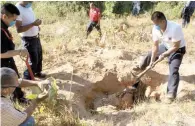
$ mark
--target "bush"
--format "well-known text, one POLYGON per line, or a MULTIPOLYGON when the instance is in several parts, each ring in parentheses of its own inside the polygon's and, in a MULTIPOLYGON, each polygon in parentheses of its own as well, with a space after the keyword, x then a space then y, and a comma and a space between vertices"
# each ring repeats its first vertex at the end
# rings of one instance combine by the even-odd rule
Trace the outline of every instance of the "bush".
POLYGON ((159 2, 155 7, 155 11, 161 11, 166 15, 167 19, 171 19, 180 18, 180 16, 182 9, 184 5, 184 2, 159 2))
POLYGON ((105 9, 105 11, 104 9, 103 15, 110 17, 114 16, 113 12, 113 8, 114 8, 116 2, 112 1, 114 2, 107 1, 104 3, 105 9))
MULTIPOLYGON (((58 20, 65 20, 68 15, 72 15, 79 16, 82 18, 87 18, 87 17, 89 10, 89 1, 44 1, 40 2, 34 2, 33 5, 34 10, 37 18, 39 18, 43 19, 44 23, 52 23, 57 21, 58 20), (76 15, 73 13, 82 13, 80 14, 76 14, 76 15)), ((142 1, 141 4, 141 13, 151 13, 156 10, 164 12, 168 19, 180 18, 180 14, 182 9, 184 5, 184 2, 175 2, 177 1, 171 2, 168 1, 164 2, 158 2, 142 1)), ((126 16, 130 14, 132 10, 132 1, 94 1, 94 3, 101 11, 103 16, 106 17, 115 17, 115 15, 126 16)), ((6 2, 4 0, 1 4, 1 5, 6 2)), ((10 2, 15 4, 17 2, 10 2)), ((76 18, 78 17, 73 17, 76 18)))

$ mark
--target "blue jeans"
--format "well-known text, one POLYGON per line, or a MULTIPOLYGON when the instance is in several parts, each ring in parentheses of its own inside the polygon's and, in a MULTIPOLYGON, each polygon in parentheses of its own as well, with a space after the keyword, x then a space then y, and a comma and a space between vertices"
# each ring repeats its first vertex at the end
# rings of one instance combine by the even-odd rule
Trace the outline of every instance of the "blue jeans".
POLYGON ((32 116, 28 118, 25 122, 20 125, 21 126, 35 126, 35 121, 33 117, 32 116))

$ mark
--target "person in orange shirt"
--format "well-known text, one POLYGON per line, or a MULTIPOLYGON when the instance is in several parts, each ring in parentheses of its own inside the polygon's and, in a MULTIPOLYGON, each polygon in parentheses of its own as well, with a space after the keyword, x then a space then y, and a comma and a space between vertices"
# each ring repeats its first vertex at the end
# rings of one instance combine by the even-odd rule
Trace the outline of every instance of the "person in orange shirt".
POLYGON ((90 11, 89 12, 90 22, 87 28, 87 34, 86 38, 88 38, 88 36, 91 32, 93 29, 93 27, 95 27, 99 33, 99 37, 103 36, 102 35, 100 27, 100 20, 101 16, 100 9, 95 7, 94 3, 90 3, 90 11))

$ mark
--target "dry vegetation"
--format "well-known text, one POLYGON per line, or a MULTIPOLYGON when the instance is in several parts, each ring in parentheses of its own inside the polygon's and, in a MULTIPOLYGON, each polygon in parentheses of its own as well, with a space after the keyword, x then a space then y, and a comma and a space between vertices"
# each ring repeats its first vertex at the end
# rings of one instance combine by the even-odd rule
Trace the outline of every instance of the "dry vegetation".
MULTIPOLYGON (((56 22, 51 24, 43 24, 41 27, 41 34, 40 32, 44 53, 44 71, 61 81, 69 80, 65 84, 63 88, 65 91, 62 96, 67 97, 64 99, 62 98, 58 99, 58 104, 54 106, 49 106, 45 103, 41 104, 34 114, 38 126, 68 126, 72 125, 112 126, 141 126, 145 125, 150 126, 191 126, 195 125, 195 61, 194 63, 195 55, 195 20, 192 21, 188 28, 184 29, 185 38, 187 43, 187 53, 185 56, 180 72, 184 79, 180 82, 183 88, 180 90, 185 90, 185 94, 171 105, 167 105, 160 102, 150 101, 146 101, 137 105, 137 106, 132 109, 122 110, 118 111, 113 108, 113 106, 104 106, 100 107, 91 114, 90 112, 81 112, 83 103, 79 101, 80 96, 76 93, 77 89, 84 93, 88 85, 83 83, 89 83, 82 80, 80 84, 80 88, 73 86, 71 93, 69 84, 71 84, 69 74, 73 70, 70 66, 74 67, 73 71, 75 75, 74 80, 79 79, 75 74, 80 73, 80 77, 91 76, 89 75, 85 75, 89 70, 96 72, 93 78, 98 78, 100 73, 102 73, 103 69, 100 61, 97 61, 95 65, 87 60, 85 65, 79 67, 80 60, 81 60, 97 52, 93 50, 120 50, 127 51, 131 57, 130 58, 132 65, 139 61, 140 57, 150 50, 152 44, 151 35, 152 24, 150 20, 150 16, 146 14, 147 15, 142 15, 138 18, 131 17, 116 19, 102 19, 101 24, 102 32, 105 37, 105 41, 99 44, 103 47, 101 47, 95 41, 98 36, 95 29, 87 40, 85 38, 86 23, 88 22, 87 18, 77 16, 75 19, 68 17, 63 21, 56 22), (129 28, 126 29, 126 33, 124 32, 115 33, 121 22, 125 22, 129 24, 129 28), (71 100, 70 95, 74 95, 71 100), (62 73, 63 70, 68 73, 62 73), (77 109, 80 113, 76 113, 77 109), (87 68, 89 65, 90 69, 87 68), (80 108, 77 106, 81 105, 80 108)), ((163 75, 168 75, 168 67, 166 62, 162 62, 155 70, 163 75)), ((19 68, 20 72, 22 72, 24 68, 24 63, 16 56, 16 63, 19 68)), ((18 48, 20 48, 20 40, 14 29, 12 31, 18 48)), ((109 58, 103 61, 103 63, 109 62, 109 58)), ((180 20, 175 20, 180 23, 180 20)), ((166 85, 166 82, 162 84, 166 85)), ((131 62, 127 60, 126 62, 131 62)))

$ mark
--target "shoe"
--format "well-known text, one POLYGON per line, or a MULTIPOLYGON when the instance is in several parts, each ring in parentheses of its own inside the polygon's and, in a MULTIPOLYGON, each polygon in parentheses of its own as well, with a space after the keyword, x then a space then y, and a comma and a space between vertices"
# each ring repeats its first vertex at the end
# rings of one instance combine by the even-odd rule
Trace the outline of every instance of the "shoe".
POLYGON ((23 79, 30 80, 32 80, 28 71, 27 69, 26 71, 24 71, 23 75, 23 79))
POLYGON ((175 100, 170 98, 169 98, 165 98, 164 103, 166 104, 170 104, 175 100))
POLYGON ((42 73, 39 73, 35 74, 35 77, 41 78, 45 78, 46 76, 47 75, 42 73))
POLYGON ((167 95, 164 101, 165 104, 171 104, 174 100, 175 98, 173 94, 167 94, 167 95))

